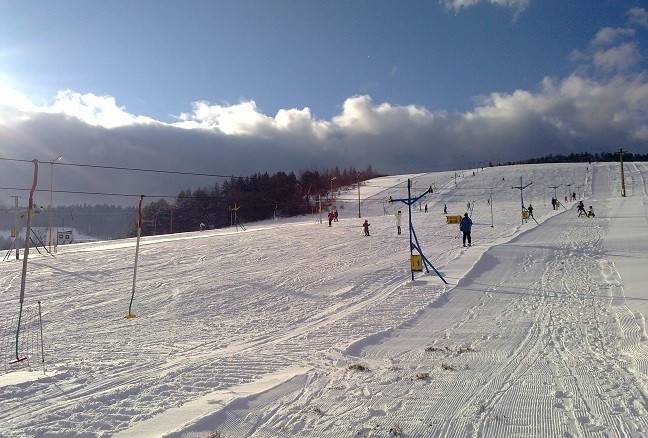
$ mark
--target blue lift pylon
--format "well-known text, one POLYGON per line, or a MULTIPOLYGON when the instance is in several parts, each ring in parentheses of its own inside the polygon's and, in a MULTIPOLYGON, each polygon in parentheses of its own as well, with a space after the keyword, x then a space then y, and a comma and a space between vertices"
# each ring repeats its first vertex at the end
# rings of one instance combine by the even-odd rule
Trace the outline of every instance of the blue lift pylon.
MULTIPOLYGON (((424 254, 419 243, 412 221, 412 211, 411 206, 432 191, 432 186, 418 197, 412 198, 411 193, 411 180, 408 178, 408 198, 402 199, 394 199, 390 198, 389 202, 402 202, 408 206, 408 218, 410 242, 410 260, 416 250, 421 257, 427 273, 430 273, 429 268, 431 268, 442 281, 446 284, 448 283, 443 276, 431 263, 424 254)), ((410 263, 412 280, 414 280, 414 269, 410 263)))

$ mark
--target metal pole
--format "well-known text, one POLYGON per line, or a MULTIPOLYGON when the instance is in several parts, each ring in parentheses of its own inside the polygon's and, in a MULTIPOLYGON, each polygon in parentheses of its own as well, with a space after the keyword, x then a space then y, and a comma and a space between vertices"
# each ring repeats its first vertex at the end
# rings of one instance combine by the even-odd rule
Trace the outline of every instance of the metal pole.
POLYGON ((490 190, 490 202, 491 220, 491 227, 494 227, 493 212, 493 204, 492 191, 492 187, 490 190))
POLYGON ((14 231, 15 229, 14 236, 14 247, 16 251, 16 260, 19 260, 19 249, 18 244, 19 228, 18 230, 19 224, 19 211, 18 200, 19 196, 12 196, 14 199, 14 208, 15 212, 14 231))
POLYGON ((360 187, 360 183, 359 176, 358 174, 357 181, 358 200, 358 218, 361 218, 361 206, 360 187))
POLYGON ((20 305, 18 321, 15 340, 15 347, 16 361, 24 360, 26 358, 20 358, 18 350, 19 346, 19 337, 21 321, 24 299, 26 283, 27 269, 30 244, 31 228, 31 222, 33 207, 33 196, 37 186, 38 180, 38 160, 35 159, 31 161, 34 165, 33 183, 30 192, 28 208, 26 229, 24 254, 23 261, 21 278, 20 299, 20 305))
POLYGON ((410 248, 410 263, 411 277, 414 282, 414 272, 412 268, 412 261, 411 263, 413 253, 412 248, 412 224, 411 193, 411 181, 408 177, 408 222, 409 226, 410 248))
POLYGON ((625 180, 624 174, 623 155, 623 151, 621 148, 619 153, 620 155, 621 174, 622 192, 622 197, 626 197, 626 193, 625 180))
POLYGON ((39 299, 38 303, 39 321, 40 329, 41 351, 41 356, 44 375, 46 372, 45 364, 44 345, 43 334, 42 317, 41 306, 41 302, 39 299))
POLYGON ((48 244, 50 253, 52 252, 52 214, 51 210, 53 202, 53 164, 54 163, 50 162, 50 202, 48 206, 48 232, 49 240, 48 244))
POLYGON ((521 204, 521 208, 524 209, 523 191, 523 178, 521 175, 520 180, 520 186, 521 204))
POLYGON ((138 263, 140 240, 141 236, 142 220, 142 206, 144 195, 141 194, 138 207, 137 234, 136 249, 135 253, 134 270, 133 278, 132 291, 128 312, 126 319, 132 319, 136 317, 136 315, 132 313, 132 308, 136 287, 136 282, 138 263))

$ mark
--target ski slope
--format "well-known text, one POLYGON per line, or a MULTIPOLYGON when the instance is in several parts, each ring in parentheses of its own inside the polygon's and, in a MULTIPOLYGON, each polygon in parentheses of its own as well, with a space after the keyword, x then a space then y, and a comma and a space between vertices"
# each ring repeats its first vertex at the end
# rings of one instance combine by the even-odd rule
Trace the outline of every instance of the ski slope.
MULTIPOLYGON (((425 198, 430 213, 414 211, 413 220, 422 246, 431 262, 448 278, 449 287, 430 274, 410 282, 407 231, 397 237, 393 213, 403 207, 384 200, 406 196, 405 176, 378 178, 361 187, 361 212, 371 223, 371 238, 362 238, 355 189, 342 194, 338 206, 342 219, 331 228, 310 218, 249 226, 246 232, 219 230, 143 238, 134 319, 125 321, 132 279, 134 240, 81 244, 64 247, 56 258, 36 257, 30 260, 26 301, 29 307, 42 300, 47 376, 0 386, 0 436, 201 436, 218 431, 228 436, 384 436, 401 433, 406 436, 628 436, 646 430, 645 310, 648 295, 641 283, 648 256, 647 165, 627 163, 628 198, 619 198, 618 165, 554 164, 502 167, 460 173, 446 172, 411 175, 419 194, 432 185, 435 193, 425 198), (561 201, 567 189, 590 196, 598 218, 575 220, 575 210, 552 211, 549 202, 555 184, 561 201), (465 213, 469 201, 473 209, 473 248, 462 249, 456 225, 445 225, 444 203, 452 215, 465 213), (540 225, 520 222, 519 177, 533 184, 524 191, 525 203, 531 202, 540 225), (348 365, 362 363, 369 371, 351 371, 348 365), (488 200, 493 195, 493 228, 488 200)), ((0 265, 0 320, 10 322, 17 312, 21 264, 12 261, 0 265)), ((41 364, 31 361, 35 373, 41 364)))

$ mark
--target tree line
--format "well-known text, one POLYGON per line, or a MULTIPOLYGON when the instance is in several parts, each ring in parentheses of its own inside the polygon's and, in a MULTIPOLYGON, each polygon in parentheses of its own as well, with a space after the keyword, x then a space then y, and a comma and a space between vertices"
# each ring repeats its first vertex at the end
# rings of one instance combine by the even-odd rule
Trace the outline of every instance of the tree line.
MULTIPOLYGON (((210 187, 181 191, 175 199, 168 201, 163 199, 147 204, 143 209, 143 231, 144 235, 193 231, 198 229, 201 222, 208 228, 220 228, 232 225, 237 220, 241 223, 264 220, 276 217, 287 217, 315 213, 320 197, 324 208, 333 202, 333 192, 365 180, 381 176, 369 166, 364 170, 357 170, 353 167, 344 169, 306 170, 297 175, 293 172, 257 173, 247 177, 227 179, 210 187)), ((130 234, 135 235, 134 226, 130 234)))
MULTIPOLYGON (((619 151, 613 152, 598 152, 594 153, 588 152, 572 153, 567 155, 559 154, 555 155, 551 154, 541 157, 518 161, 512 161, 501 163, 489 163, 489 167, 505 165, 530 164, 557 163, 600 162, 615 162, 619 161, 619 151)), ((634 153, 627 151, 623 151, 623 161, 648 161, 648 153, 644 154, 634 153)))

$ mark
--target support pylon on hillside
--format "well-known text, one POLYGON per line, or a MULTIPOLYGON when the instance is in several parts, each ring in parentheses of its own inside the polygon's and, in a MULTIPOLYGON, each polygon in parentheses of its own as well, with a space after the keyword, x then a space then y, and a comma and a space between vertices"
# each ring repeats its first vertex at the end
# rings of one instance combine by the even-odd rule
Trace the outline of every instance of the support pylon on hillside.
POLYGON ((411 261, 410 265, 412 281, 414 278, 414 256, 413 252, 416 251, 420 256, 427 273, 429 273, 429 269, 430 267, 445 284, 448 284, 443 276, 431 263, 424 254, 422 250, 415 232, 412 221, 412 211, 411 206, 417 202, 433 190, 431 187, 418 197, 412 197, 411 192, 411 180, 408 178, 408 197, 401 199, 390 199, 390 202, 402 202, 408 206, 408 215, 410 250, 410 257, 411 261))
POLYGON ((521 175, 520 180, 520 185, 518 186, 513 186, 512 189, 520 189, 521 203, 522 224, 524 224, 524 214, 525 208, 523 196, 523 190, 527 188, 534 183, 530 181, 527 185, 523 185, 523 178, 521 175))

